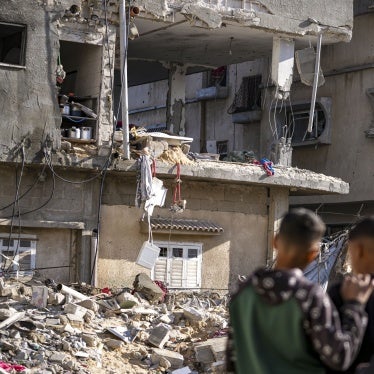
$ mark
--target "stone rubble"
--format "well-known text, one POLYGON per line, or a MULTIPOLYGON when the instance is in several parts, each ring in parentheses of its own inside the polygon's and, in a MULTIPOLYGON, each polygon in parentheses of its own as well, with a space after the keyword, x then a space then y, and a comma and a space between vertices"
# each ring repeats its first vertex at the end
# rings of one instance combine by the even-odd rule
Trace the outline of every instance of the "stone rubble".
POLYGON ((190 374, 205 373, 225 373, 224 361, 227 338, 227 298, 214 293, 178 292, 166 294, 148 278, 143 275, 135 280, 136 290, 105 290, 105 293, 84 284, 69 286, 77 291, 78 298, 59 292, 54 283, 49 280, 44 283, 36 279, 26 282, 0 279, 0 362, 15 366, 10 372, 52 374, 57 373, 156 373, 190 374), (86 299, 80 300, 82 294, 86 299))

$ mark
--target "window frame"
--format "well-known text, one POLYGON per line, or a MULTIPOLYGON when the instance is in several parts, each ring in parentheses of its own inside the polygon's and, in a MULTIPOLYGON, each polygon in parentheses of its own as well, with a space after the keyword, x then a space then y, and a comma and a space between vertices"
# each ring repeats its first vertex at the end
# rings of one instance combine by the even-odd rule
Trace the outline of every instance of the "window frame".
POLYGON ((27 25, 23 24, 14 23, 6 22, 1 22, 0 20, 0 27, 2 26, 6 26, 19 27, 22 31, 22 37, 20 49, 20 63, 18 64, 14 64, 3 62, 0 61, 0 67, 5 67, 19 69, 25 69, 26 67, 26 54, 27 32, 27 25))
MULTIPOLYGON (((12 246, 4 245, 3 241, 9 241, 9 234, 0 234, 0 253, 12 251, 14 255, 16 251, 18 252, 14 258, 14 262, 19 262, 21 253, 29 252, 30 258, 30 265, 27 270, 20 270, 15 263, 10 266, 10 273, 15 273, 19 275, 31 275, 36 267, 36 249, 37 237, 34 235, 23 235, 25 234, 17 235, 15 234, 10 237, 10 240, 14 242, 12 246), (25 241, 30 241, 30 246, 25 246, 21 245, 25 241)), ((2 268, 5 259, 0 255, 0 275, 2 275, 2 268)))
POLYGON ((155 241, 154 244, 163 250, 165 247, 167 251, 167 256, 159 256, 156 262, 151 271, 151 279, 155 281, 155 268, 158 260, 161 259, 166 261, 166 272, 165 276, 166 282, 166 286, 170 289, 181 290, 186 289, 193 290, 197 290, 201 288, 202 272, 202 252, 203 244, 194 242, 169 242, 155 241), (182 286, 172 286, 172 268, 171 270, 172 261, 180 261, 183 260, 182 264, 183 268, 182 273, 182 286), (197 263, 196 277, 197 281, 196 283, 196 287, 192 286, 188 286, 187 281, 187 265, 188 261, 196 261, 197 263), (173 255, 174 249, 183 249, 183 257, 174 257, 173 255), (198 255, 195 257, 189 258, 189 249, 196 250, 198 255))

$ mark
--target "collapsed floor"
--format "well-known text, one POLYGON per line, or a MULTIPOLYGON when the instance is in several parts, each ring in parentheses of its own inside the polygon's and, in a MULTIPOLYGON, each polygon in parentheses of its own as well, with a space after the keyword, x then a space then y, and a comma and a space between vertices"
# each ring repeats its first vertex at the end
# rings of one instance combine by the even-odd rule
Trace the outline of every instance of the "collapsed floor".
POLYGON ((48 280, 44 282, 36 279, 26 282, 15 280, 0 281, 0 350, 0 372, 39 373, 171 373, 178 374, 201 373, 223 373, 227 330, 227 298, 214 293, 167 293, 149 279, 145 274, 140 274, 134 283, 134 290, 99 290, 83 285, 75 285, 75 289, 48 280))

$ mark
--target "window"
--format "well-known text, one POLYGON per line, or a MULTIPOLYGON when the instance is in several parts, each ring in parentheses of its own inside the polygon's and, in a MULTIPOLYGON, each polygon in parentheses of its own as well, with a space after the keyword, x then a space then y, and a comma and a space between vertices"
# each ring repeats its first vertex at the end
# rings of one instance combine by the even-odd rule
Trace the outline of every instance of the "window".
POLYGON ((5 23, 0 23, 0 64, 3 65, 25 66, 25 52, 26 30, 26 26, 22 25, 13 24, 5 23))
POLYGON ((198 243, 160 243, 154 242, 160 249, 160 254, 152 271, 152 279, 161 281, 166 284, 169 288, 182 289, 195 289, 201 287, 201 274, 202 252, 202 245, 198 243))
POLYGON ((279 137, 291 138, 291 143, 293 147, 308 146, 318 144, 331 144, 331 118, 332 100, 328 97, 321 97, 316 100, 313 122, 313 128, 310 134, 308 130, 310 107, 310 102, 306 101, 295 102, 292 106, 280 104, 276 107, 272 107, 271 117, 277 128, 277 132, 279 137))
POLYGON ((36 243, 36 237, 33 237, 21 235, 20 237, 16 236, 9 240, 9 235, 3 234, 0 238, 0 274, 9 268, 9 274, 14 274, 18 272, 19 275, 27 275, 32 274, 33 269, 35 269, 36 243))

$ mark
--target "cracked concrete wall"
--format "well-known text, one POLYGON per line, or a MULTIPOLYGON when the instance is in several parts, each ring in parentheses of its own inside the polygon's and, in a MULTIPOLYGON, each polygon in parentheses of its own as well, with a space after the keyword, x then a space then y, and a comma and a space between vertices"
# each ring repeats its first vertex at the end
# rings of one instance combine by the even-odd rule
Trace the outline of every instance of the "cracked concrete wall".
MULTIPOLYGON (((97 206, 100 183, 98 179, 82 184, 70 184, 58 179, 53 180, 51 173, 48 168, 43 171, 42 165, 30 167, 26 166, 20 180, 20 164, 16 170, 14 166, 2 164, 0 168, 0 176, 1 186, 0 193, 1 209, 15 201, 16 183, 16 172, 20 183, 19 195, 21 197, 16 207, 13 222, 13 235, 17 236, 19 230, 18 208, 21 214, 21 233, 37 235, 38 239, 36 259, 38 267, 63 266, 71 264, 71 269, 65 268, 46 271, 41 274, 63 281, 68 279, 75 280, 89 281, 90 269, 90 238, 85 231, 91 232, 97 226, 97 206)), ((7 208, 0 210, 0 232, 9 233, 12 222, 13 204, 7 208)), ((62 177, 76 182, 92 177, 91 173, 68 171, 56 169, 57 173, 62 177)))
POLYGON ((345 40, 349 40, 353 23, 353 0, 343 0, 334 3, 329 0, 319 0, 309 1, 289 0, 282 1, 276 0, 263 0, 259 1, 247 0, 242 1, 234 0, 202 0, 198 1, 186 0, 138 0, 134 3, 156 18, 173 21, 175 11, 181 13, 197 27, 219 28, 226 22, 236 22, 242 25, 262 28, 279 32, 293 33, 303 35, 307 33, 317 34, 319 29, 306 21, 310 18, 329 28, 328 32, 332 38, 341 38, 345 40))
MULTIPOLYGON (((172 231, 170 242, 198 242, 203 244, 202 275, 202 288, 226 289, 235 287, 238 274, 248 274, 259 266, 265 265, 267 252, 269 227, 268 204, 268 191, 266 187, 243 186, 235 183, 225 184, 194 181, 184 178, 182 188, 182 198, 187 200, 187 210, 174 218, 210 220, 223 227, 225 232, 220 236, 188 235, 177 235, 172 231)), ((136 273, 148 271, 135 263, 139 251, 148 234, 141 233, 139 221, 143 211, 134 207, 135 195, 135 177, 108 176, 103 198, 101 242, 98 266, 100 286, 131 286, 136 273)), ((168 191, 165 207, 155 209, 154 216, 172 217, 168 209, 172 202, 172 179, 163 179, 168 191)), ((287 189, 274 189, 274 196, 287 204, 288 193, 287 189)), ((169 241, 169 235, 154 232, 154 241, 169 241)))
MULTIPOLYGON (((324 203, 348 205, 348 203, 374 201, 373 187, 374 183, 373 153, 374 139, 365 137, 365 132, 374 122, 374 111, 367 93, 367 89, 374 88, 374 35, 372 31, 374 22, 374 13, 359 16, 355 18, 352 42, 322 47, 321 66, 326 76, 326 83, 318 89, 318 96, 332 97, 332 113, 331 144, 312 147, 293 148, 293 165, 341 178, 350 184, 350 194, 337 196, 298 198, 293 199, 294 203, 324 203), (338 70, 349 68, 346 73, 338 70), (328 72, 336 72, 329 76, 328 72)), ((297 82, 293 87, 293 101, 304 100, 310 101, 311 95, 311 89, 297 82)), ((342 217, 349 222, 355 217, 347 215, 342 217)), ((356 214, 361 204, 352 212, 356 214)), ((335 221, 341 217, 334 216, 335 221)), ((330 211, 336 211, 333 207, 330 211)), ((373 209, 370 214, 374 214, 373 209)))
POLYGON ((57 32, 51 21, 50 14, 45 11, 38 1, 32 0, 26 2, 21 0, 13 0, 0 3, 0 22, 16 23, 26 25, 26 35, 25 68, 15 68, 0 66, 0 110, 1 114, 0 123, 0 160, 10 161, 15 159, 19 150, 19 145, 25 138, 26 156, 28 160, 36 160, 40 159, 39 149, 48 134, 57 142, 59 137, 59 132, 60 119, 56 97, 57 92, 55 88, 55 73, 54 68, 58 50, 54 47, 58 44, 57 32))

